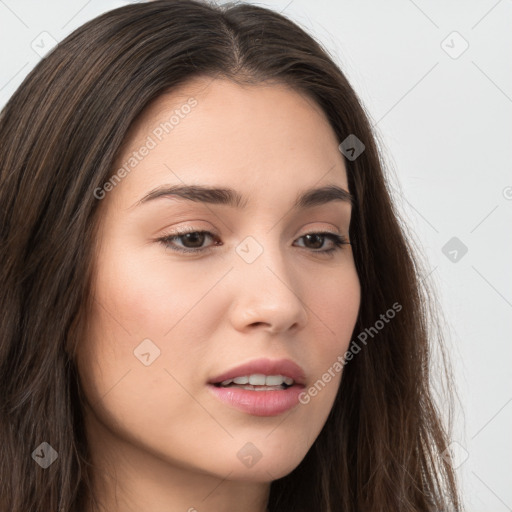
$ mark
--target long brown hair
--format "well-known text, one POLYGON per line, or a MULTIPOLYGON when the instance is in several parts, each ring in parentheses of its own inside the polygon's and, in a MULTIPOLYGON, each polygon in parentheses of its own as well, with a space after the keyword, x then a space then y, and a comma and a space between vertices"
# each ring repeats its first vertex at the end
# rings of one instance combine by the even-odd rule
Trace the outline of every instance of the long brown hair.
POLYGON ((33 69, 7 103, 0 115, 0 388, 0 502, 3 511, 78 511, 94 502, 91 465, 82 418, 80 382, 72 353, 83 337, 91 299, 90 283, 100 205, 94 191, 108 180, 128 129, 150 101, 197 76, 224 77, 240 84, 257 84, 268 80, 287 84, 321 106, 340 142, 354 134, 366 147, 357 158, 345 158, 349 188, 355 198, 350 229, 356 267, 361 285, 362 301, 351 345, 355 357, 345 365, 339 392, 325 426, 297 469, 271 484, 269 507, 270 512, 413 511, 460 510, 457 487, 447 453, 448 435, 432 397, 431 374, 432 313, 425 281, 421 280, 421 265, 400 222, 371 125, 353 88, 322 46, 285 16, 264 8, 246 4, 220 6, 192 0, 161 0, 130 5, 105 13, 74 31, 33 69), (48 450, 47 443, 58 453, 57 461, 43 470, 35 461, 34 450, 48 450), (374 324, 395 304, 401 305, 400 312, 379 331, 374 324), (362 332, 370 333, 361 348, 362 332))

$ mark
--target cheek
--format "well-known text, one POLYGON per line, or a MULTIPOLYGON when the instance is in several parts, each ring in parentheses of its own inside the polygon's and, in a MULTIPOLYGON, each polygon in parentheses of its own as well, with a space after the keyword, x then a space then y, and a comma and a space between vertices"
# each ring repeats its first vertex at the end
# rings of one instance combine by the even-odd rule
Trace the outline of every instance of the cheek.
POLYGON ((116 259, 112 255, 102 254, 95 280, 95 301, 88 327, 87 337, 79 352, 77 364, 85 394, 96 416, 112 431, 135 442, 153 444, 157 449, 162 446, 171 446, 172 440, 190 433, 191 429, 183 429, 183 418, 188 418, 195 429, 205 411, 191 398, 190 392, 196 394, 195 382, 190 382, 191 366, 197 363, 204 342, 208 341, 203 332, 208 321, 205 315, 217 316, 214 293, 199 303, 199 299, 218 281, 218 276, 212 276, 205 282, 190 280, 190 276, 163 261, 136 260, 126 256, 116 259), (144 364, 144 354, 148 354, 149 365, 144 364))
POLYGON ((310 288, 311 311, 312 319, 316 317, 326 336, 318 337, 323 340, 323 349, 324 359, 336 357, 345 351, 349 344, 356 323, 361 301, 361 291, 359 279, 353 265, 339 272, 339 277, 335 278, 331 274, 330 278, 326 278, 316 289, 310 288))
POLYGON ((127 250, 122 258, 115 259, 110 255, 106 255, 98 267, 100 270, 97 277, 96 300, 110 313, 111 318, 101 318, 108 324, 116 323, 125 329, 124 336, 129 332, 134 343, 137 339, 152 338, 160 339, 165 336, 184 319, 218 278, 216 275, 197 275, 181 264, 170 260, 163 251, 161 255, 147 250, 146 254, 135 251, 132 257, 127 250))
POLYGON ((337 394, 343 373, 344 366, 340 363, 350 344, 359 311, 361 295, 360 283, 354 266, 343 269, 334 279, 331 273, 330 279, 318 280, 316 288, 310 287, 308 293, 308 307, 310 315, 310 322, 315 325, 313 340, 314 346, 310 351, 310 362, 313 369, 313 375, 300 398, 300 402, 308 411, 310 416, 321 419, 319 426, 323 425, 332 407, 337 394))
POLYGON ((95 277, 95 300, 84 355, 89 360, 82 366, 92 373, 87 381, 95 383, 91 393, 101 396, 130 370, 130 382, 140 370, 146 371, 142 387, 148 390, 169 388, 169 383, 162 388, 155 375, 167 382, 170 378, 165 369, 177 376, 178 380, 189 378, 192 361, 196 364, 204 354, 204 347, 208 345, 208 337, 219 318, 223 318, 220 310, 219 289, 214 286, 225 273, 225 268, 198 274, 177 262, 170 262, 166 254, 130 256, 130 251, 117 249, 112 245, 109 251, 103 252, 98 260, 98 271, 95 277))

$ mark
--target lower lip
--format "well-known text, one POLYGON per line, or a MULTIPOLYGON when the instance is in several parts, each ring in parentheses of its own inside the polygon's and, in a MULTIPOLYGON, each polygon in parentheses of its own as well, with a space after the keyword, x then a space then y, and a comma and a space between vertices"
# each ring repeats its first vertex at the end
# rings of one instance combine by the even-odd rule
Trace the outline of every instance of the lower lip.
POLYGON ((281 414, 295 406, 299 403, 299 396, 305 387, 298 385, 294 385, 286 389, 269 391, 255 391, 232 387, 218 387, 208 383, 209 390, 222 402, 250 414, 258 416, 275 416, 281 414))

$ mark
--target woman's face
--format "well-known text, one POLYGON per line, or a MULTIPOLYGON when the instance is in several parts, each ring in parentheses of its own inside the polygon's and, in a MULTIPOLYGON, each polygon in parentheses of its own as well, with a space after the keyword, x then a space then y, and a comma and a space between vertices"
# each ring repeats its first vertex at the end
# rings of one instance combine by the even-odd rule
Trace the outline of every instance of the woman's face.
MULTIPOLYGON (((239 86, 226 80, 196 80, 156 100, 133 126, 116 166, 117 177, 94 194, 101 198, 101 219, 94 279, 94 307, 86 342, 81 346, 78 360, 81 382, 90 407, 86 407, 87 432, 98 452, 118 462, 135 453, 181 469, 235 480, 270 481, 288 474, 300 463, 319 434, 332 408, 342 373, 331 370, 349 346, 360 303, 360 286, 350 245, 337 246, 333 236, 304 236, 311 233, 329 233, 349 237, 351 203, 331 195, 294 207, 297 197, 309 190, 332 185, 348 191, 346 172, 338 141, 324 114, 312 101, 282 85, 239 86), (252 377, 255 389, 243 389, 243 384, 221 388, 211 383, 235 367, 263 359, 277 364, 235 370, 235 376, 282 375, 296 379, 290 389, 261 390, 262 377, 252 377), (229 188, 242 198, 243 206, 220 201, 218 195, 206 194, 195 199, 150 192, 178 186, 229 188), (162 241, 181 230, 200 233, 162 241), (303 370, 302 381, 291 364, 278 364, 287 359, 303 370), (330 368, 331 378, 318 383, 330 368), (307 392, 317 382, 316 396, 307 392)), ((282 381, 268 379, 269 386, 282 381)))

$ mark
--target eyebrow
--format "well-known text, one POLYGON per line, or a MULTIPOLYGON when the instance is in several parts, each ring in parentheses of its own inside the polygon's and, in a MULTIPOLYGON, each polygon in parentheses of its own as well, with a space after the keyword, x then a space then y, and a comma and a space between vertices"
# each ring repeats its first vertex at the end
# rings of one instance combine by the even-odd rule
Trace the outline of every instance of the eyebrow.
MULTIPOLYGON (((164 185, 154 189, 149 192, 132 206, 133 207, 161 198, 178 197, 189 201, 220 205, 225 205, 233 208, 242 209, 247 206, 247 199, 234 189, 227 187, 213 187, 201 185, 164 185)), ((332 184, 318 188, 308 189, 299 193, 292 207, 292 210, 306 209, 336 201, 340 201, 354 205, 355 201, 354 196, 344 189, 336 185, 332 184)))

